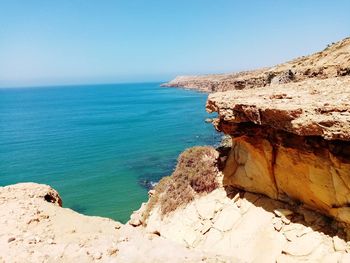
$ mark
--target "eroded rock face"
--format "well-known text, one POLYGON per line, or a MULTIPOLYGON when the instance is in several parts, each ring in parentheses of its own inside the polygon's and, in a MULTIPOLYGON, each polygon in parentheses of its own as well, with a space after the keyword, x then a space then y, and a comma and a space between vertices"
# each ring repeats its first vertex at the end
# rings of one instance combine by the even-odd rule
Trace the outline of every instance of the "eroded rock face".
POLYGON ((303 203, 327 215, 330 215, 343 222, 350 223, 350 209, 348 206, 350 199, 350 161, 345 162, 342 158, 333 154, 327 149, 322 149, 322 152, 314 151, 314 152, 289 145, 278 144, 278 141, 271 141, 257 136, 253 137, 242 136, 233 139, 233 146, 224 170, 224 185, 238 187, 253 192, 265 194, 271 198, 289 202, 298 201, 303 203))
POLYGON ((346 223, 350 224, 350 90, 350 77, 343 77, 323 80, 309 80, 301 82, 270 86, 269 88, 219 93, 209 95, 207 106, 209 112, 217 112, 219 116, 214 122, 215 127, 220 131, 232 136, 233 146, 224 170, 224 185, 234 186, 250 191, 264 194, 272 198, 290 202, 301 202, 312 208, 346 223))
POLYGON ((253 123, 259 125, 270 127, 303 136, 320 136, 328 140, 342 140, 346 141, 350 140, 350 77, 344 77, 321 80, 307 80, 302 82, 279 85, 273 85, 268 88, 260 88, 248 90, 215 93, 209 95, 206 108, 210 112, 217 112, 220 117, 220 122, 215 124, 219 129, 225 132, 225 125, 228 124, 229 128, 231 123, 253 123))

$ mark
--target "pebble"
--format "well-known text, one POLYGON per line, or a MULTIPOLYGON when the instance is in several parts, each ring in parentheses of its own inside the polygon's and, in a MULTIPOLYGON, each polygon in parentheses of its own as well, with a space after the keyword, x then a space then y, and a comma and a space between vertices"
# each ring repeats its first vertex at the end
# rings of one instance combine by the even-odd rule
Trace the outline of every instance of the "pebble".
POLYGON ((284 217, 289 216, 293 214, 293 211, 286 209, 275 209, 274 212, 277 217, 284 217))
POLYGON ((334 236, 333 238, 333 242, 334 250, 337 251, 345 251, 347 247, 346 242, 342 239, 337 236, 334 236))
POLYGON ((281 219, 284 224, 289 225, 291 222, 291 220, 285 217, 282 217, 281 219))

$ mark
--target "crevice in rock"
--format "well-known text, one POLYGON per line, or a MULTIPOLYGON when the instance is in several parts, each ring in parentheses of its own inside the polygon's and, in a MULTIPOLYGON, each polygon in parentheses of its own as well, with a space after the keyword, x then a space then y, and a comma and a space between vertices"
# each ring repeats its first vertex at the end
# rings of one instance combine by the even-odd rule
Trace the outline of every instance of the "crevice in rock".
POLYGON ((272 152, 271 169, 271 174, 273 181, 277 194, 278 197, 280 193, 278 186, 277 181, 275 174, 275 166, 278 152, 278 148, 277 148, 276 144, 273 143, 271 144, 272 148, 272 152))

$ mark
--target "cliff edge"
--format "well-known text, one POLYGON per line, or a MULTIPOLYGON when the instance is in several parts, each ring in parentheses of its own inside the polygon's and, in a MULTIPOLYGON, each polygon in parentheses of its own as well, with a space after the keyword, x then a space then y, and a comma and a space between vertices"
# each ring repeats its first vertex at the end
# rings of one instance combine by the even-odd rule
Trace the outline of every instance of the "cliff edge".
MULTIPOLYGON (((130 225, 125 225, 107 218, 87 216, 77 213, 70 209, 61 207, 62 201, 57 191, 46 185, 31 183, 23 183, 0 188, 0 263, 49 262, 181 262, 200 262, 204 257, 211 259, 210 255, 204 254, 200 251, 193 251, 183 246, 152 233, 148 233, 141 228, 135 228, 130 225)), ((214 256, 215 260, 220 258, 214 256)))

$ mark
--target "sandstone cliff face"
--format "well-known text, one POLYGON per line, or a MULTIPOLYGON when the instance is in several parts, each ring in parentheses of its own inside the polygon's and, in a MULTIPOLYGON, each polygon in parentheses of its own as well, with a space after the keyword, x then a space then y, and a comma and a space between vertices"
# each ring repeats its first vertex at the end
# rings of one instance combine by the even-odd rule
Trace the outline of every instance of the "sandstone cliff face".
POLYGON ((298 82, 309 78, 318 79, 322 79, 350 75, 350 38, 331 44, 324 50, 308 56, 306 56, 269 68, 237 73, 197 76, 179 76, 164 85, 170 87, 181 87, 198 90, 211 93, 211 92, 224 91, 248 88, 266 87, 272 84, 281 84, 291 82, 298 82))
POLYGON ((233 146, 224 170, 224 185, 237 187, 253 192, 264 194, 272 198, 293 203, 300 202, 326 215, 331 216, 342 222, 350 223, 350 121, 350 77, 342 77, 323 80, 307 80, 302 82, 279 85, 273 85, 268 88, 220 93, 209 95, 207 106, 208 112, 217 112, 219 116, 214 123, 217 129, 232 136, 233 146))

